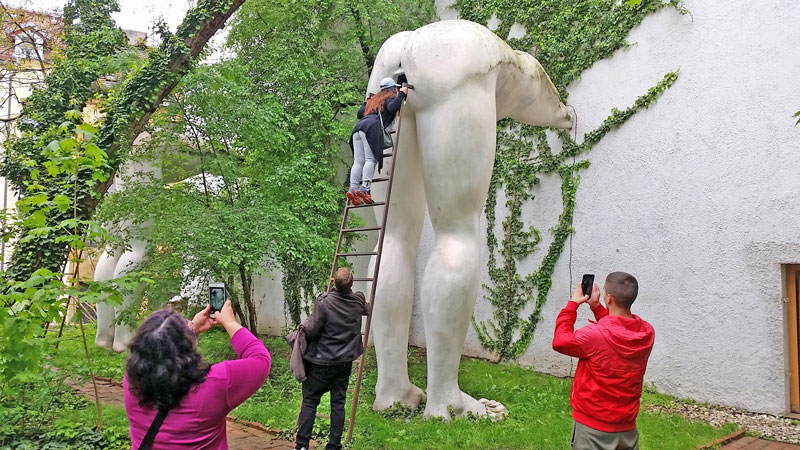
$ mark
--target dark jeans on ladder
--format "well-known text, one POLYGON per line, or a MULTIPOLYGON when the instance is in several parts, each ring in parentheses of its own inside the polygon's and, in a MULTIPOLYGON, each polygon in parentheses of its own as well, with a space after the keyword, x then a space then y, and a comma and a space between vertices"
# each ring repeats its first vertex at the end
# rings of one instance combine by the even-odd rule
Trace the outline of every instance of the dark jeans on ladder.
POLYGON ((303 382, 302 387, 303 400, 299 417, 299 425, 296 437, 297 448, 304 447, 308 448, 316 414, 317 407, 323 394, 330 391, 331 414, 330 419, 331 426, 329 440, 325 450, 337 450, 342 448, 341 442, 345 419, 345 404, 348 385, 352 367, 352 363, 333 365, 320 365, 305 361, 305 366, 307 379, 303 382))

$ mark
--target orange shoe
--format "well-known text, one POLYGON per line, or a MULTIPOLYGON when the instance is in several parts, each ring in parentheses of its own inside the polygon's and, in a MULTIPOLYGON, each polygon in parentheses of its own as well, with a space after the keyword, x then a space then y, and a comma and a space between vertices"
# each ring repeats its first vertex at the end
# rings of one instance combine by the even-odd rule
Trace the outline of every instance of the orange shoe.
POLYGON ((374 202, 371 197, 370 192, 369 190, 362 186, 355 191, 356 196, 360 199, 359 200, 365 204, 370 204, 374 203, 374 202))
POLYGON ((362 204, 362 202, 359 197, 358 192, 358 190, 354 188, 350 188, 346 193, 347 198, 348 198, 352 205, 358 205, 362 204))

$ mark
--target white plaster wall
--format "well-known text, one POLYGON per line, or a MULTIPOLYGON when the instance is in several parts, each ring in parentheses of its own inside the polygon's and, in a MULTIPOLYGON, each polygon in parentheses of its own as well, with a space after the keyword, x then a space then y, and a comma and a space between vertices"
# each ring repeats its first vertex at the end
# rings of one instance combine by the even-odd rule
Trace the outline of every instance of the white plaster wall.
MULTIPOLYGON (((640 281, 640 295, 633 310, 655 326, 656 340, 645 380, 665 392, 681 397, 772 413, 786 412, 787 387, 781 264, 800 262, 800 129, 790 117, 800 106, 800 3, 790 0, 754 4, 748 1, 710 2, 688 0, 684 3, 692 15, 681 16, 673 10, 663 10, 645 19, 628 38, 637 45, 593 66, 569 88, 569 99, 579 113, 578 136, 597 127, 614 107, 625 108, 668 72, 680 68, 679 80, 653 107, 636 115, 619 130, 611 133, 590 153, 591 167, 583 172, 577 198, 571 280, 568 247, 556 267, 551 291, 533 343, 520 362, 544 372, 567 376, 572 361, 550 349, 555 317, 583 272, 596 273, 601 281, 609 271, 621 270, 633 273, 640 281)), ((553 225, 561 209, 558 178, 544 179, 541 189, 525 216, 544 231, 553 225)), ((471 329, 464 348, 466 354, 487 356, 471 329)), ((482 319, 491 317, 491 305, 479 298, 475 316, 482 319)), ((422 326, 412 325, 415 344, 422 344, 422 326)), ((521 266, 533 269, 541 259, 541 251, 521 266)), ((583 313, 578 324, 587 324, 583 313)))
MULTIPOLYGON (((781 264, 800 263, 800 132, 791 116, 800 106, 800 5, 794 0, 755 3, 745 0, 721 2, 685 0, 690 15, 683 16, 668 8, 648 17, 628 37, 636 45, 594 65, 569 87, 570 102, 578 110, 578 136, 595 129, 614 107, 626 108, 670 71, 680 69, 679 80, 650 109, 638 113, 619 130, 611 132, 590 152, 591 167, 582 172, 575 215, 571 265, 569 243, 555 269, 552 287, 533 342, 519 362, 544 372, 567 377, 576 362, 551 350, 554 321, 583 272, 595 273, 600 282, 612 270, 632 272, 640 282, 640 294, 633 310, 654 325, 657 337, 645 380, 663 392, 682 397, 763 412, 780 413, 787 411, 787 381, 781 264)), ((525 219, 543 232, 541 250, 519 265, 522 272, 535 270, 551 239, 547 230, 553 226, 562 208, 559 177, 544 177, 534 200, 525 211, 525 219)), ((433 242, 432 228, 426 223, 417 260, 417 281, 421 280, 433 242)), ((424 347, 424 324, 419 312, 419 286, 417 282, 410 343, 424 347)), ((489 357, 471 327, 464 348, 464 354, 489 357)), ((480 291, 475 314, 480 321, 491 317, 492 309, 480 291)), ((441 18, 454 18, 450 0, 435 0, 441 18)), ((484 246, 481 283, 488 283, 484 246)), ((587 311, 582 310, 577 323, 586 325, 587 311)), ((280 303, 269 303, 276 314, 280 303)), ((498 225, 505 211, 498 210, 498 225)))
POLYGON ((253 288, 253 296, 257 311, 258 328, 258 332, 271 335, 281 335, 285 325, 291 322, 289 314, 284 301, 284 295, 282 285, 282 274, 275 270, 263 275, 254 277, 253 288))

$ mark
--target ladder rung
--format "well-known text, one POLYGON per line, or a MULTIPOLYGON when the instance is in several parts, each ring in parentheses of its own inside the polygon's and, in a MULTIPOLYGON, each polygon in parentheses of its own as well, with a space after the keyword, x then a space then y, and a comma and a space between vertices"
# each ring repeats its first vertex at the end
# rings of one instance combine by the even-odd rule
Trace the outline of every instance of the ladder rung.
POLYGON ((391 152, 387 152, 389 153, 385 153, 384 152, 383 157, 392 157, 393 155, 393 153, 391 152))
POLYGON ((341 232, 355 232, 370 231, 374 231, 381 230, 381 227, 364 227, 362 228, 358 228, 342 229, 341 232))
POLYGON ((330 416, 328 415, 318 413, 317 412, 316 417, 330 419, 330 416))
POLYGON ((376 206, 380 206, 385 204, 385 202, 376 202, 368 204, 352 205, 351 205, 346 206, 350 209, 360 208, 376 206))
POLYGON ((336 255, 337 257, 358 256, 373 256, 377 255, 377 252, 354 252, 350 253, 337 253, 336 255))
POLYGON ((374 178, 370 181, 373 183, 387 181, 390 179, 387 177, 377 177, 379 178, 374 178))

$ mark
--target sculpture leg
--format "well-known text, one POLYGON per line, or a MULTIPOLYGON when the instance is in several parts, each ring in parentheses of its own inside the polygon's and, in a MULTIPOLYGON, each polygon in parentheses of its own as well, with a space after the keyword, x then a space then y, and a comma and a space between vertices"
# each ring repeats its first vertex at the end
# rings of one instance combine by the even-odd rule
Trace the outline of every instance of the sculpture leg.
MULTIPOLYGON (((115 328, 114 323, 115 314, 113 306, 102 303, 96 304, 97 322, 97 330, 94 345, 111 350, 113 345, 115 328)), ((104 251, 98 261, 95 270, 94 279, 98 281, 106 281, 112 279, 114 275, 115 268, 122 252, 118 250, 114 256, 104 251)))
MULTIPOLYGON (((141 241, 133 241, 131 244, 131 250, 125 252, 120 258, 115 270, 114 277, 119 277, 135 269, 139 262, 143 259, 147 245, 141 241)), ((125 324, 117 324, 115 328, 114 337, 113 350, 117 352, 123 352, 127 349, 132 338, 132 331, 129 325, 125 324)), ((119 318, 120 313, 125 309, 130 306, 133 300, 141 296, 141 290, 145 287, 141 284, 134 292, 126 294, 123 299, 123 303, 116 309, 116 318, 119 318)))
MULTIPOLYGON (((414 264, 424 216, 425 206, 417 142, 415 118, 411 111, 405 109, 402 120, 398 164, 394 173, 394 182, 380 271, 372 320, 374 343, 376 350, 378 373, 376 396, 373 406, 375 410, 390 408, 396 403, 415 408, 424 396, 423 391, 411 383, 408 376, 407 354, 409 331, 414 291, 414 264)), ((374 198, 384 198, 386 182, 373 185, 374 198)), ((382 209, 377 209, 378 221, 382 220, 382 209)))
POLYGON ((486 415, 486 406, 460 390, 458 383, 458 371, 463 344, 473 311, 479 284, 479 218, 485 203, 493 167, 496 137, 496 123, 494 89, 476 83, 459 90, 457 98, 449 98, 417 114, 419 143, 428 208, 435 234, 435 247, 427 264, 421 292, 425 325, 428 367, 426 417, 451 417, 448 410, 451 406, 457 415, 474 414, 486 415))

